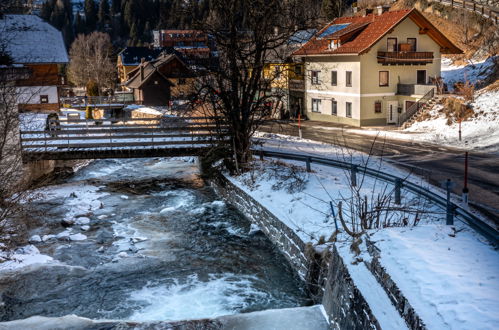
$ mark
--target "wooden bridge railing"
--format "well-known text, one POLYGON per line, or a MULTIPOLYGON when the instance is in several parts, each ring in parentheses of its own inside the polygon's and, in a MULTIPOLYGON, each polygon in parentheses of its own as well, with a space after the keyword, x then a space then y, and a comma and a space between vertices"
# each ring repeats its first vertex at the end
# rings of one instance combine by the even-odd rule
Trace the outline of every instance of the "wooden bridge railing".
POLYGON ((480 15, 485 18, 492 20, 493 23, 497 25, 499 21, 499 8, 490 6, 486 4, 480 3, 479 1, 467 0, 428 0, 431 1, 439 2, 444 4, 449 5, 453 8, 460 8, 468 10, 476 13, 480 15))

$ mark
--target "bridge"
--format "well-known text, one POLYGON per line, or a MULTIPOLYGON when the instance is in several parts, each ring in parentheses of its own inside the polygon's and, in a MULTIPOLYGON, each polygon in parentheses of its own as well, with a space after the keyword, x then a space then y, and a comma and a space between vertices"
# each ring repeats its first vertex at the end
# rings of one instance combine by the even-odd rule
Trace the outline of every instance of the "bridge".
POLYGON ((21 143, 24 162, 43 160, 63 160, 86 159, 119 158, 168 157, 193 156, 199 156, 226 137, 227 127, 218 125, 215 117, 164 117, 160 118, 104 119, 99 120, 71 119, 48 120, 48 129, 21 130, 21 143))

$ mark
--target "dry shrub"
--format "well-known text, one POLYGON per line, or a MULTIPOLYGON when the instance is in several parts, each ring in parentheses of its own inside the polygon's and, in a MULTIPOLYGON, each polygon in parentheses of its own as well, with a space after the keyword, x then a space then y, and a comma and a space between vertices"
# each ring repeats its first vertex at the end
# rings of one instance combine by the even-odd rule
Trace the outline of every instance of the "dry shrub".
POLYGON ((454 97, 450 97, 445 99, 443 110, 445 115, 447 119, 447 125, 450 125, 456 122, 464 121, 470 118, 475 114, 471 107, 462 100, 462 99, 454 97))
POLYGON ((454 84, 454 89, 456 93, 456 94, 461 95, 464 99, 466 101, 472 102, 474 99, 475 86, 468 81, 464 82, 466 83, 458 82, 454 84))

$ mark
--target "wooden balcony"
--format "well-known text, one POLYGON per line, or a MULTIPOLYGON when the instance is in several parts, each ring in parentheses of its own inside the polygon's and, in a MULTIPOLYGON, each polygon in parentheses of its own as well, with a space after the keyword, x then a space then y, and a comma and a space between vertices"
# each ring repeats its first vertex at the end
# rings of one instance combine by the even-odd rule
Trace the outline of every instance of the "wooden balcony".
POLYGON ((385 52, 379 51, 377 56, 378 60, 378 63, 385 65, 400 65, 423 64, 428 64, 433 62, 434 57, 433 52, 415 52, 405 51, 389 52, 385 52))

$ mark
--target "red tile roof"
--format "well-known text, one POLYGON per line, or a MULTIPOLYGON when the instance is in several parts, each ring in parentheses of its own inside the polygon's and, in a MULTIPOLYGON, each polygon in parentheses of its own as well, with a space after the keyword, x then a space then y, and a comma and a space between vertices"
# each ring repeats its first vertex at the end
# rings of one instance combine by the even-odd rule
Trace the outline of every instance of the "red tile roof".
POLYGON ((354 54, 359 55, 369 50, 375 43, 406 18, 410 16, 418 26, 431 30, 430 36, 443 48, 448 49, 447 53, 461 53, 461 50, 455 46, 415 9, 408 10, 390 11, 380 15, 370 14, 366 16, 342 17, 336 19, 319 31, 315 37, 298 50, 292 54, 302 56, 313 55, 346 54, 354 54), (318 37, 333 24, 349 24, 347 27, 323 38, 318 37), (350 38, 335 49, 329 49, 331 39, 340 39, 348 33, 352 33, 350 38))

